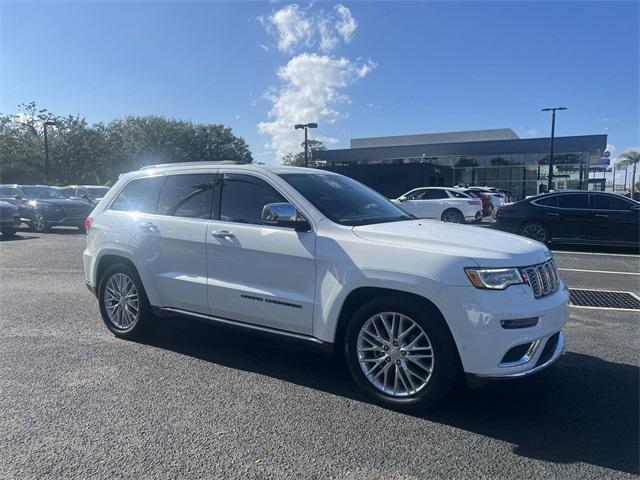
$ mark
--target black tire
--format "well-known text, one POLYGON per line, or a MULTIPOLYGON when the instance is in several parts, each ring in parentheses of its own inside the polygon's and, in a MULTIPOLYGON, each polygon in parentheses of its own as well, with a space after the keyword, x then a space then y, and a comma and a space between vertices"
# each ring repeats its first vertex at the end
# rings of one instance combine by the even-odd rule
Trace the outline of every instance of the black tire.
POLYGON ((551 238, 550 232, 547 226, 539 222, 531 221, 523 224, 520 228, 518 232, 521 236, 527 237, 545 244, 550 242, 551 238))
POLYGON ((98 302, 101 315, 104 322, 107 327, 116 337, 131 340, 142 338, 156 327, 160 321, 154 314, 145 292, 143 285, 136 270, 126 263, 115 263, 107 268, 103 275, 99 280, 98 295, 98 302), (119 328, 112 322, 107 313, 105 302, 105 292, 107 284, 110 278, 118 273, 122 273, 132 280, 138 293, 138 304, 139 310, 137 318, 133 324, 126 328, 119 328))
POLYGON ((0 230, 0 231, 4 237, 12 237, 16 235, 17 231, 17 227, 5 227, 1 229, 0 230))
POLYGON ((346 329, 344 340, 344 358, 352 377, 361 389, 382 405, 396 409, 409 410, 428 408, 436 403, 449 393, 462 377, 462 370, 457 348, 442 316, 436 309, 417 301, 400 297, 382 297, 367 302, 355 312, 346 329), (432 374, 427 383, 418 392, 411 395, 400 397, 387 394, 372 384, 361 368, 357 351, 358 336, 362 327, 368 319, 382 312, 396 312, 405 315, 418 324, 428 336, 432 346, 433 354, 432 374))
POLYGON ((40 233, 45 233, 50 231, 50 226, 46 220, 46 218, 40 212, 36 212, 30 224, 32 231, 40 233))
POLYGON ((463 215, 460 210, 453 208, 449 208, 442 213, 441 217, 441 221, 452 223, 465 223, 465 219, 463 215))

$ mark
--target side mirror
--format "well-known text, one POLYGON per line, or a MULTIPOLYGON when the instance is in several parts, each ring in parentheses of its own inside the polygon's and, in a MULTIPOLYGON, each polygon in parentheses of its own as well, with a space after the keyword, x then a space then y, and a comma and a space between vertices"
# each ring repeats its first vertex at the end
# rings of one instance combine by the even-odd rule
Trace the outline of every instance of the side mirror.
POLYGON ((268 204, 263 207, 261 218, 261 222, 265 225, 292 228, 297 231, 301 232, 310 230, 310 225, 306 220, 297 210, 293 204, 281 202, 268 204))
POLYGON ((20 201, 24 200, 24 196, 20 195, 16 195, 15 198, 16 200, 20 201))
POLYGON ((632 205, 630 208, 631 211, 640 211, 640 205, 632 205))
POLYGON ((408 199, 404 196, 402 196, 398 198, 398 201, 400 202, 404 202, 408 199))
POLYGON ((89 196, 87 194, 83 194, 82 196, 81 194, 81 198, 86 199, 84 200, 89 200, 89 196))

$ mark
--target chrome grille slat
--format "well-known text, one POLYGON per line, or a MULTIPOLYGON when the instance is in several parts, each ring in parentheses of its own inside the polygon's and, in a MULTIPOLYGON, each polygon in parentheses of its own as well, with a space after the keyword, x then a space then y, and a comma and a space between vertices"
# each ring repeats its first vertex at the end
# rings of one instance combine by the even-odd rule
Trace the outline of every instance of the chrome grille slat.
POLYGON ((522 268, 521 271, 525 276, 535 298, 539 298, 548 295, 557 291, 560 283, 556 266, 552 259, 546 262, 528 267, 522 268))

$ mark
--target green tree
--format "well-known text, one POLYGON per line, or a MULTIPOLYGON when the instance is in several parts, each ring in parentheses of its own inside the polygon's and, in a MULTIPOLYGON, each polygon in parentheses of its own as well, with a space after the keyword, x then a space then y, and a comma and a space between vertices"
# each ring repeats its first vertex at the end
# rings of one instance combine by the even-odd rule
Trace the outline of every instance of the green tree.
POLYGON ((625 169, 628 165, 632 165, 631 190, 632 199, 636 189, 636 172, 637 166, 640 161, 640 151, 636 149, 630 149, 625 152, 619 156, 619 165, 625 166, 625 169))
MULTIPOLYGON (((301 142, 302 151, 298 153, 291 153, 284 156, 282 160, 283 165, 292 166, 304 166, 304 142, 301 142)), ((322 141, 318 140, 308 139, 308 154, 309 158, 308 165, 311 167, 317 166, 317 163, 314 159, 313 152, 318 151, 327 150, 322 141)))
POLYGON ((244 139, 233 134, 232 129, 221 124, 195 124, 191 122, 156 116, 129 116, 106 123, 98 123, 91 125, 81 116, 57 116, 31 102, 19 106, 21 112, 17 114, 0 114, 0 182, 11 183, 45 183, 43 126, 45 121, 54 121, 56 125, 48 128, 50 168, 50 184, 79 183, 111 183, 118 179, 119 174, 152 164, 173 162, 233 160, 242 163, 252 163, 252 155, 244 139))

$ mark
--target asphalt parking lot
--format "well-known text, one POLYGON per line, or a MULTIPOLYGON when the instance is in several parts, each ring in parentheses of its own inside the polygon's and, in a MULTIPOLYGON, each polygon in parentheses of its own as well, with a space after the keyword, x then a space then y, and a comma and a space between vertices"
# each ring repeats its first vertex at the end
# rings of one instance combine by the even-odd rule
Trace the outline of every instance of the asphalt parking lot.
MULTIPOLYGON (((182 320, 168 320, 143 344, 115 339, 102 324, 94 298, 84 286, 81 257, 86 238, 72 229, 50 234, 20 233, 16 240, 0 241, 0 478, 277 478, 408 479, 441 478, 634 478, 639 472, 639 400, 640 316, 637 312, 572 307, 566 331, 567 351, 554 367, 534 377, 517 381, 492 383, 480 389, 454 394, 435 410, 416 415, 393 412, 369 403, 354 387, 341 365, 321 354, 278 339, 182 320)), ((595 253, 568 247, 554 252, 562 276, 570 287, 630 291, 640 295, 640 256, 631 252, 601 250, 595 253)))

